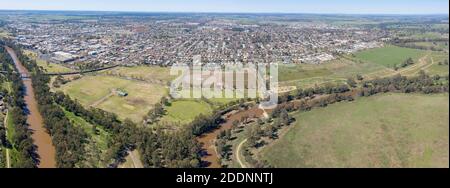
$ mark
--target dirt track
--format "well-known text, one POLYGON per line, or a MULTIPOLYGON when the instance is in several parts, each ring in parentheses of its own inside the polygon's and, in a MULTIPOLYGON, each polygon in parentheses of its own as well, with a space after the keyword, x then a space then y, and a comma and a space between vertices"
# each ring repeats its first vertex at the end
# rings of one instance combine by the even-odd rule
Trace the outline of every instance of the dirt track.
POLYGON ((241 121, 241 118, 245 116, 251 117, 255 116, 256 117, 262 117, 265 112, 256 106, 249 109, 250 110, 241 111, 237 113, 233 114, 226 118, 226 122, 220 125, 219 128, 214 130, 199 137, 198 136, 198 140, 202 145, 203 153, 202 160, 203 166, 210 168, 221 168, 220 159, 216 151, 215 146, 215 142, 217 137, 222 131, 227 130, 232 128, 232 123, 235 121, 241 121))

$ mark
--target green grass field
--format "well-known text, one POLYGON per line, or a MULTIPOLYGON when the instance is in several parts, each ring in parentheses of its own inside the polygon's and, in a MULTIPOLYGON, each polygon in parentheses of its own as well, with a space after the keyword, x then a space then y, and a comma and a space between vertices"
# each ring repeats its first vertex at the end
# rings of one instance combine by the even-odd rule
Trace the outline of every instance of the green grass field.
POLYGON ((175 101, 171 103, 171 105, 166 108, 166 114, 161 120, 161 122, 169 122, 174 123, 185 124, 189 123, 195 119, 195 117, 199 116, 201 114, 207 115, 212 113, 212 107, 207 103, 202 101, 190 100, 178 100, 180 101, 175 101))
POLYGON ((280 86, 295 86, 303 88, 312 87, 318 85, 322 85, 326 83, 345 83, 348 77, 354 77, 358 74, 364 75, 380 71, 386 70, 387 68, 381 65, 370 63, 364 63, 354 62, 345 58, 340 58, 331 61, 320 64, 315 65, 307 64, 283 65, 279 65, 279 76, 280 86), (292 70, 301 70, 297 75, 292 70))
POLYGON ((135 66, 133 67, 118 67, 111 70, 107 70, 102 72, 102 74, 118 76, 134 78, 147 81, 154 82, 158 82, 165 83, 171 81, 175 78, 176 78, 176 75, 170 75, 170 66, 169 68, 165 67, 153 66, 135 66))
POLYGON ((442 76, 449 75, 449 65, 445 65, 443 64, 439 65, 439 62, 444 62, 444 60, 447 60, 448 62, 449 58, 448 53, 440 52, 433 52, 429 58, 428 57, 428 61, 434 60, 432 61, 435 63, 426 69, 425 70, 428 74, 433 75, 440 75, 442 76))
POLYGON ((414 49, 399 47, 388 45, 383 47, 366 50, 355 53, 355 58, 362 61, 382 65, 391 68, 403 62, 409 58, 412 58, 416 62, 420 57, 424 56, 426 51, 414 49))
POLYGON ((128 118, 135 122, 141 122, 143 118, 152 107, 155 104, 159 101, 161 97, 167 94, 167 89, 161 85, 129 80, 111 76, 83 76, 82 78, 66 84, 57 90, 63 91, 79 101, 79 102, 85 106, 93 106, 104 110, 110 112, 116 113, 120 119, 124 119, 128 118), (116 89, 122 89, 129 93, 127 97, 120 97, 111 92, 116 89))
POLYGON ((286 135, 278 140, 274 144, 263 149, 260 156, 276 167, 442 167, 449 168, 449 94, 430 95, 410 94, 385 94, 364 98, 360 98, 353 102, 349 102, 334 104, 324 108, 318 108, 308 112, 294 114, 296 121, 286 135))
POLYGON ((285 81, 293 80, 297 80, 314 77, 321 77, 329 75, 333 73, 328 69, 324 67, 319 67, 312 69, 308 69, 301 65, 280 65, 279 68, 279 72, 282 74, 278 74, 279 78, 278 78, 280 82, 285 81))

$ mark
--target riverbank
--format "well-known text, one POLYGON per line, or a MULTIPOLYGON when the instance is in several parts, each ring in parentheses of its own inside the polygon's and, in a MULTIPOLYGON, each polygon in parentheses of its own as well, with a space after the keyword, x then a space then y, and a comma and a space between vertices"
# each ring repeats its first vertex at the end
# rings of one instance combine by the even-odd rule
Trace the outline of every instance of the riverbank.
MULTIPOLYGON (((22 79, 22 80, 26 88, 25 91, 26 92, 24 98, 27 105, 28 110, 27 123, 29 124, 29 128, 32 130, 33 134, 32 133, 33 142, 37 147, 37 153, 39 156, 39 161, 38 168, 56 168, 56 163, 55 156, 56 154, 55 149, 52 143, 51 137, 44 126, 42 117, 40 113, 39 113, 37 101, 36 101, 32 84, 32 80, 28 78, 22 79)), ((6 48, 19 72, 21 74, 29 75, 28 71, 19 60, 16 54, 12 48, 6 47, 6 48)))
POLYGON ((257 106, 254 106, 249 109, 229 114, 225 119, 224 123, 220 124, 218 128, 213 130, 198 137, 198 141, 202 144, 202 163, 205 165, 201 165, 210 168, 221 168, 222 166, 218 155, 216 150, 215 143, 218 135, 223 131, 231 129, 234 121, 241 121, 243 117, 247 117, 251 118, 254 117, 258 118, 263 117, 264 111, 257 106))

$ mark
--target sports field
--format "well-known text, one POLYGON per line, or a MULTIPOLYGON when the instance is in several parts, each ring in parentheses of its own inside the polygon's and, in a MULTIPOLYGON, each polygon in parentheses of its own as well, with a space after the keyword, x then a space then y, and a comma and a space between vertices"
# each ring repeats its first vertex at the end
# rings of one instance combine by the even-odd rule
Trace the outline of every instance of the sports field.
POLYGON ((425 55, 426 51, 408 48, 399 47, 390 45, 379 48, 369 49, 355 53, 355 58, 362 61, 382 65, 391 68, 403 62, 409 58, 412 58, 415 62, 421 57, 425 55))
POLYGON ((449 168, 449 94, 430 95, 410 94, 384 94, 366 98, 360 98, 353 102, 337 103, 324 108, 318 108, 308 112, 294 114, 296 121, 291 129, 282 138, 266 148, 260 153, 260 157, 267 160, 275 167, 444 167, 449 168))
POLYGON ((152 107, 155 104, 167 93, 167 89, 163 86, 156 84, 152 84, 144 82, 124 79, 111 76, 83 76, 82 78, 68 83, 57 89, 70 95, 71 97, 76 99, 85 106, 91 106, 99 108, 109 112, 116 113, 120 119, 124 119, 128 118, 135 122, 140 122, 145 115, 152 107), (118 89, 125 91, 129 94, 124 97, 119 96, 113 91, 118 89))
POLYGON ((171 103, 171 105, 166 108, 166 114, 161 120, 161 122, 167 122, 180 124, 180 125, 189 123, 195 119, 195 117, 199 116, 200 114, 207 115, 211 114, 213 109, 212 108, 208 103, 202 101, 192 100, 178 100, 180 101, 175 101, 171 103))

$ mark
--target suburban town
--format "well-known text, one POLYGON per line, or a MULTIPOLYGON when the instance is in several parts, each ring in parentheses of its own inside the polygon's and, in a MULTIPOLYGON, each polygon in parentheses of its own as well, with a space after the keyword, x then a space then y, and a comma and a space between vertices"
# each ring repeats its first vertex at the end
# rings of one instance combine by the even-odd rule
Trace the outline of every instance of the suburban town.
POLYGON ((251 24, 239 23, 239 20, 210 18, 205 15, 197 19, 189 18, 181 18, 158 20, 158 18, 151 18, 147 20, 128 18, 124 20, 110 19, 94 20, 40 21, 22 20, 13 16, 7 16, 11 20, 18 19, 14 24, 6 25, 6 28, 16 36, 15 41, 20 44, 37 52, 48 59, 57 63, 94 62, 101 65, 118 64, 130 66, 134 65, 145 64, 169 66, 175 63, 184 63, 191 62, 194 55, 201 55, 203 62, 223 63, 256 61, 265 63, 275 62, 298 63, 308 63, 315 64, 334 59, 336 53, 351 53, 356 51, 380 46, 382 41, 389 40, 389 33, 385 31, 372 29, 340 27, 318 22, 307 25, 301 25, 294 23, 257 23, 251 24), (127 24, 119 24, 123 22, 127 24))

